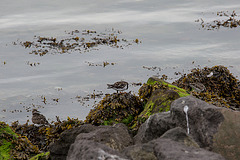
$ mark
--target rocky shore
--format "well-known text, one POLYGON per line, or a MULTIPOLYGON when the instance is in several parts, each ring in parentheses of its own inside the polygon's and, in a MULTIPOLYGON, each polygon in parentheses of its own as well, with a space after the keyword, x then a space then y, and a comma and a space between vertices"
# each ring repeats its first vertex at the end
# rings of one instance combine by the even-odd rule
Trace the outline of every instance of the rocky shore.
POLYGON ((15 123, 10 126, 1 122, 0 135, 0 159, 33 159, 70 160, 108 159, 117 160, 123 159, 136 160, 179 160, 183 159, 216 160, 236 160, 240 159, 240 128, 239 95, 240 91, 239 82, 229 71, 226 67, 220 66, 215 66, 211 68, 195 69, 189 74, 184 76, 172 84, 167 83, 161 79, 154 77, 149 78, 148 82, 140 88, 138 96, 125 92, 108 95, 93 109, 92 109, 84 122, 76 119, 69 119, 63 122, 59 121, 49 125, 37 126, 31 124, 27 124, 22 125, 15 123), (197 87, 203 85, 203 89, 197 87))

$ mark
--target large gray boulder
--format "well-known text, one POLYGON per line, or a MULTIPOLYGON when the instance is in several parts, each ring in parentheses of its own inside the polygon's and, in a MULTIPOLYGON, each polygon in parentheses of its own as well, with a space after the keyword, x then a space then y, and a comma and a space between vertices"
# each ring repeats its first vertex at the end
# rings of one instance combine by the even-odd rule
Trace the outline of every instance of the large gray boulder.
POLYGON ((66 159, 69 160, 124 160, 126 159, 124 155, 123 155, 117 151, 101 143, 95 142, 91 140, 77 140, 79 141, 75 141, 71 146, 68 155, 66 159))
POLYGON ((189 141, 191 138, 182 132, 180 128, 175 128, 170 131, 165 135, 159 138, 153 140, 147 143, 139 144, 138 144, 125 148, 124 152, 123 152, 129 159, 134 160, 207 160, 224 160, 226 159, 219 154, 197 147, 195 147, 196 143, 188 143, 190 142, 194 142, 193 140, 189 141), (177 136, 178 137, 180 138, 176 141, 174 140, 177 136), (188 140, 187 144, 184 140, 188 140), (164 137, 169 137, 167 138, 162 138, 164 137), (173 133, 176 132, 177 134, 173 133))
POLYGON ((64 131, 61 135, 60 138, 49 146, 50 154, 50 158, 54 160, 65 160, 66 158, 71 144, 74 143, 75 140, 78 134, 79 135, 81 133, 88 133, 98 128, 96 127, 98 126, 94 126, 90 124, 86 124, 79 127, 64 131))
POLYGON ((153 141, 154 145, 154 152, 158 160, 226 160, 222 156, 216 153, 212 152, 206 150, 201 148, 191 147, 185 145, 179 142, 174 141, 170 139, 160 138, 158 139, 153 141))
POLYGON ((155 114, 154 114, 149 117, 140 127, 136 136, 134 136, 134 143, 136 144, 145 143, 157 138, 158 138, 163 134, 170 129, 174 128, 176 126, 174 122, 172 121, 170 112, 163 112, 155 114))
POLYGON ((120 123, 113 126, 99 126, 98 129, 95 130, 89 133, 82 133, 78 135, 75 141, 77 144, 77 141, 86 140, 91 140, 100 143, 104 144, 113 149, 119 151, 123 150, 124 148, 133 144, 133 140, 128 131, 128 130, 127 126, 121 123, 120 123))
POLYGON ((177 125, 187 129, 186 115, 183 109, 186 106, 188 106, 188 110, 189 130, 190 134, 193 138, 201 147, 221 154, 227 159, 232 160, 240 160, 240 112, 231 110, 230 109, 217 107, 195 98, 191 96, 180 98, 172 102, 171 109, 171 114, 172 119, 177 125))
POLYGON ((145 143, 141 144, 136 144, 128 147, 123 150, 122 153, 128 157, 128 159, 135 160, 157 160, 157 158, 154 152, 153 143, 145 143))
POLYGON ((213 140, 213 136, 218 130, 219 125, 224 121, 224 117, 222 113, 221 112, 221 108, 210 104, 198 99, 191 96, 187 96, 189 97, 184 97, 177 100, 172 103, 171 108, 171 117, 174 122, 179 126, 186 129, 187 131, 187 120, 186 120, 188 117, 189 127, 189 133, 200 146, 202 148, 212 148, 213 140), (187 115, 184 111, 184 107, 187 106, 188 108, 187 115))
POLYGON ((187 96, 178 99, 172 102, 170 112, 164 113, 158 113, 151 116, 149 118, 140 128, 137 134, 134 138, 134 140, 137 144, 144 143, 148 142, 161 136, 167 131, 172 128, 179 127, 183 128, 187 132, 189 128, 189 136, 202 148, 219 153, 227 159, 236 160, 240 158, 240 112, 234 111, 224 108, 217 107, 213 105, 207 103, 191 96, 187 96), (189 110, 185 111, 184 112, 184 108, 189 110), (187 118, 188 120, 188 126, 187 123, 187 118))
POLYGON ((192 137, 189 136, 191 135, 188 135, 184 129, 180 127, 176 127, 176 128, 171 129, 165 132, 160 138, 170 139, 174 141, 182 143, 187 146, 190 146, 200 148, 198 144, 194 141, 192 137))
POLYGON ((82 133, 77 136, 74 143, 72 144, 68 153, 67 159, 71 160, 78 159, 99 159, 98 157, 104 158, 117 159, 123 158, 125 157, 118 152, 129 146, 133 144, 133 140, 129 133, 128 134, 128 129, 124 124, 120 123, 113 126, 100 126, 95 130, 89 133, 82 133))

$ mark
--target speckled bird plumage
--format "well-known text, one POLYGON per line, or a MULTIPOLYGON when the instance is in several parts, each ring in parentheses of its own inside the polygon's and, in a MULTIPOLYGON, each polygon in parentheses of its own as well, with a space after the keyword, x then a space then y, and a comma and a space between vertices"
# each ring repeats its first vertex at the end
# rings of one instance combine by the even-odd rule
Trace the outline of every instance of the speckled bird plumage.
POLYGON ((117 82, 113 83, 115 84, 107 84, 108 88, 109 89, 113 89, 117 91, 118 92, 119 91, 123 91, 128 89, 128 82, 124 81, 119 81, 117 82))
POLYGON ((49 124, 48 121, 47 121, 45 116, 41 114, 40 113, 37 109, 33 109, 32 112, 32 122, 35 124, 43 125, 44 124, 49 124))

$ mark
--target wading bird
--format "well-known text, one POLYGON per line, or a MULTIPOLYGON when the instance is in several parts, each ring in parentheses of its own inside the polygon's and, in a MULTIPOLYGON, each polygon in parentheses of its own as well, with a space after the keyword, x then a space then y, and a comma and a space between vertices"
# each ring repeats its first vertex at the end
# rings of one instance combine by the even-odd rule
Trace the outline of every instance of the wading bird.
POLYGON ((32 121, 34 124, 45 125, 45 124, 48 125, 49 124, 48 121, 47 121, 45 116, 41 114, 40 113, 37 109, 33 109, 32 112, 32 121))
POLYGON ((128 82, 124 81, 117 81, 119 82, 115 82, 114 84, 108 84, 107 83, 108 89, 113 89, 117 91, 118 94, 118 91, 123 91, 128 89, 128 82))

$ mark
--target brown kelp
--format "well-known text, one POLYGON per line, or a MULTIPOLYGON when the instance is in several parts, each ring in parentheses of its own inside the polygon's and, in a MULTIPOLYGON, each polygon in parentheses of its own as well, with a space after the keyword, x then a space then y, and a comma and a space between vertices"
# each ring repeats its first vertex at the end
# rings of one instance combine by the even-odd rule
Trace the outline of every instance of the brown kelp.
POLYGON ((191 73, 183 75, 181 78, 173 83, 174 84, 180 87, 192 92, 192 95, 196 96, 196 97, 218 106, 224 106, 230 108, 228 107, 235 109, 239 109, 240 103, 240 84, 239 80, 235 77, 230 72, 226 67, 219 65, 220 66, 215 66, 211 68, 207 67, 202 68, 204 69, 197 68, 191 69, 191 73), (198 84, 196 83, 201 84, 206 88, 204 90, 200 91, 196 90, 192 85, 193 84, 198 84))

